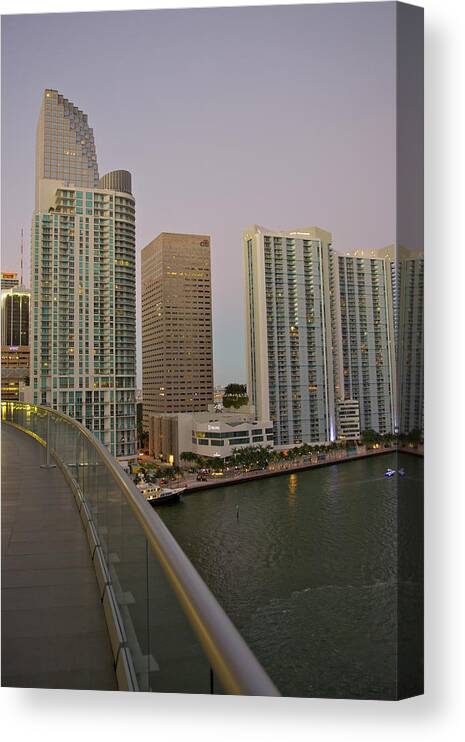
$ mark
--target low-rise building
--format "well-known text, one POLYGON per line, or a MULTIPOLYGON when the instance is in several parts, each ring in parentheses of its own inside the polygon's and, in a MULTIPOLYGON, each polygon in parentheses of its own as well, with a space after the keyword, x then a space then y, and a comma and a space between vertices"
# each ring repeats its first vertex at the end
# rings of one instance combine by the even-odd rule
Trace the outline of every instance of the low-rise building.
POLYGON ((232 455, 234 449, 256 446, 273 446, 273 423, 269 420, 256 420, 253 407, 246 407, 234 412, 217 411, 211 406, 208 412, 151 415, 149 419, 149 450, 151 455, 162 458, 170 463, 179 464, 182 453, 189 452, 208 457, 226 458, 232 455))

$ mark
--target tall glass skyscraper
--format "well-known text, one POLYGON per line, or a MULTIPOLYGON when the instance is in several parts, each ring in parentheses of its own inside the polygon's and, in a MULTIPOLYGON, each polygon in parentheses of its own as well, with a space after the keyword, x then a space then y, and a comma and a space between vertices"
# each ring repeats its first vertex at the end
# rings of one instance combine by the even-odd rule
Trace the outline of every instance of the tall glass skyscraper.
POLYGON ((31 379, 34 402, 52 407, 70 415, 84 424, 117 456, 132 456, 136 450, 135 377, 136 340, 135 335, 135 202, 131 192, 131 175, 126 171, 113 171, 99 179, 93 134, 85 114, 55 90, 46 90, 43 97, 37 132, 36 165, 36 208, 33 216, 31 240, 31 334, 32 338, 31 379))
POLYGON ((49 89, 44 91, 37 129, 36 160, 36 209, 40 208, 39 196, 41 191, 39 184, 44 179, 72 182, 83 187, 97 187, 99 177, 93 129, 89 127, 87 115, 55 90, 49 89))

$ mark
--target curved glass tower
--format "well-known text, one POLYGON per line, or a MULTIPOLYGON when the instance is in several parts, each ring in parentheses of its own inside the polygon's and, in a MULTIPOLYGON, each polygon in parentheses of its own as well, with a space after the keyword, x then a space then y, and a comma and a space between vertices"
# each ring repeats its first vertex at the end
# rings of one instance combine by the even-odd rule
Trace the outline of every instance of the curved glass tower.
POLYGON ((38 181, 44 178, 63 181, 84 187, 93 187, 97 185, 99 178, 96 151, 93 130, 89 125, 87 115, 66 98, 53 89, 46 89, 43 96, 37 129, 36 154, 36 209, 39 205, 37 199, 39 194, 38 181))
POLYGON ((136 453, 135 376, 135 202, 131 192, 131 175, 126 171, 113 171, 99 179, 93 132, 84 113, 56 91, 48 89, 44 91, 37 132, 36 169, 36 206, 33 218, 31 246, 32 331, 31 378, 34 402, 52 407, 72 416, 88 427, 116 457, 132 456, 136 453))

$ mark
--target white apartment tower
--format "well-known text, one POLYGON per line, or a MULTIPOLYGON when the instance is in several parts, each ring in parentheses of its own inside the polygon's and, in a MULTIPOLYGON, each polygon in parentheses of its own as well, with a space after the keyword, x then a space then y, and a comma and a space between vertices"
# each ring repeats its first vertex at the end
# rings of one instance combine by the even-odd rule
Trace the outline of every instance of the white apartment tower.
POLYGON ((338 257, 342 344, 344 396, 358 401, 360 408, 360 426, 362 431, 372 429, 382 434, 394 433, 397 427, 396 412, 396 400, 397 396, 392 274, 391 265, 392 248, 368 252, 357 251, 352 254, 338 257))
POLYGON ((395 328, 397 355, 398 403, 399 432, 408 433, 414 430, 423 431, 424 423, 423 405, 424 389, 423 355, 424 351, 424 258, 422 253, 414 253, 398 246, 396 259, 392 261, 392 269, 394 290, 395 328))
POLYGON ((88 427, 115 456, 130 456, 136 453, 135 369, 135 202, 131 192, 131 175, 126 171, 113 171, 99 179, 93 132, 84 113, 56 91, 51 89, 44 91, 37 132, 36 161, 36 204, 32 222, 31 245, 31 380, 34 402, 52 407, 73 417, 88 427))
POLYGON ((333 441, 336 437, 336 403, 341 394, 340 383, 341 372, 339 298, 337 288, 337 258, 331 246, 331 233, 316 227, 286 232, 277 232, 256 225, 245 230, 243 243, 247 337, 248 391, 250 400, 255 406, 258 419, 273 420, 274 442, 277 446, 333 441))

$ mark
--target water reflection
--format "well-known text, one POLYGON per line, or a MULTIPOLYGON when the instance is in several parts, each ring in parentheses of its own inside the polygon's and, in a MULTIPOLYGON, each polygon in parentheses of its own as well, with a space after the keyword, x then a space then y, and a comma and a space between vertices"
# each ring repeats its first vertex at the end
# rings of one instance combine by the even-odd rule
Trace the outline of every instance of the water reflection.
POLYGON ((291 507, 294 507, 296 503, 296 499, 298 483, 298 478, 296 472, 290 475, 288 482, 288 495, 287 499, 288 503, 291 507))
POLYGON ((419 618, 412 606, 420 605, 422 592, 421 553, 422 460, 417 456, 390 454, 232 486, 218 490, 208 490, 185 497, 183 503, 159 510, 161 516, 284 695, 368 698, 394 698, 397 690, 398 648, 401 644, 407 666, 418 653, 405 649, 418 632, 419 618), (403 591, 402 619, 411 629, 401 643, 399 638, 398 601, 399 572, 408 589, 403 591), (384 478, 385 467, 404 467, 409 477, 384 478), (402 507, 402 530, 398 552, 398 515, 402 507), (240 521, 236 521, 236 503, 240 503, 240 521))

